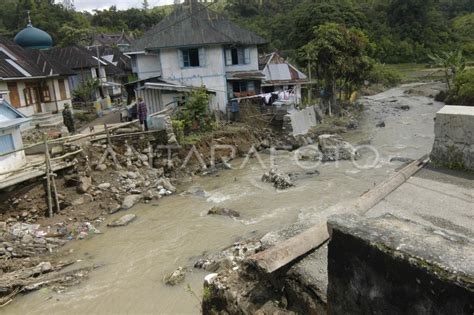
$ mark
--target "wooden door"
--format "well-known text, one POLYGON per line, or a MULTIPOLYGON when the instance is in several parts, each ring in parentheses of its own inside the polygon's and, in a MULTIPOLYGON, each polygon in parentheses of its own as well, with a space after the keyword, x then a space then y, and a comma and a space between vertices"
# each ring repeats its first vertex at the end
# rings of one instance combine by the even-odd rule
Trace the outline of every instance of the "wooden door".
POLYGON ((58 82, 60 94, 60 100, 66 100, 67 98, 66 90, 65 85, 65 81, 63 79, 59 79, 58 82))
POLYGON ((33 91, 35 95, 35 103, 36 111, 37 113, 41 113, 42 111, 41 101, 41 97, 40 88, 37 86, 33 88, 33 91))
POLYGON ((9 92, 9 96, 11 104, 12 105, 17 108, 22 106, 21 105, 18 89, 17 84, 14 82, 8 82, 7 84, 9 92))

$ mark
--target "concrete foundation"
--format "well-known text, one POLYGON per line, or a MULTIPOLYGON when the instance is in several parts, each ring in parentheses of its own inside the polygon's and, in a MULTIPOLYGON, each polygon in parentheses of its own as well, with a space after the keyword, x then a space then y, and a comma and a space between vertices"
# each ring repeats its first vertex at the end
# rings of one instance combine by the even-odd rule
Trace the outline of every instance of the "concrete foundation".
POLYGON ((285 115, 284 120, 285 130, 290 134, 294 136, 302 135, 306 135, 311 128, 317 125, 318 121, 317 120, 317 110, 320 110, 315 106, 311 106, 305 108, 301 110, 295 110, 289 114, 285 115))
POLYGON ((435 133, 435 139, 431 156, 432 161, 437 164, 451 168, 459 168, 474 171, 474 107, 464 106, 445 106, 436 114, 435 133))
POLYGON ((385 216, 371 219, 352 216, 333 216, 328 223, 332 236, 328 248, 328 314, 474 314, 474 253, 470 239, 389 215, 385 216))

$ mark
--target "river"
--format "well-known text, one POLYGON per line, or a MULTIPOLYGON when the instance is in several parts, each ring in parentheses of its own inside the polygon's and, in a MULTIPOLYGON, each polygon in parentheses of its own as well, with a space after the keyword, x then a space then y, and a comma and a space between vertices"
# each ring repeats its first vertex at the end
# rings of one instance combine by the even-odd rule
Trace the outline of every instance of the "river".
MULTIPOLYGON (((401 166, 401 162, 390 162, 390 157, 418 158, 430 152, 433 140, 433 118, 443 104, 426 97, 408 95, 403 92, 414 85, 395 88, 374 96, 361 99, 365 106, 360 128, 345 134, 344 138, 353 144, 369 143, 379 152, 380 157, 375 167, 362 170, 349 161, 316 165, 319 174, 296 180, 296 187, 283 191, 277 191, 268 184, 260 182, 264 170, 257 159, 252 159, 245 167, 239 168, 245 160, 239 159, 232 162, 234 169, 223 171, 218 176, 198 178, 180 188, 180 192, 197 187, 206 192, 198 195, 179 194, 136 207, 128 212, 137 214, 138 219, 125 228, 101 228, 104 233, 87 240, 71 242, 66 248, 73 250, 71 257, 80 260, 74 267, 99 263, 104 265, 95 270, 83 282, 60 293, 45 288, 17 298, 0 312, 11 314, 200 314, 199 300, 186 290, 188 285, 197 296, 201 295, 204 272, 192 269, 188 272, 184 283, 174 287, 164 286, 162 279, 165 273, 172 271, 179 266, 192 266, 195 260, 204 253, 218 251, 239 240, 259 236, 292 223, 305 220, 312 214, 338 202, 354 198, 383 180, 401 166), (205 215, 207 210, 216 205, 231 208, 241 212, 241 219, 205 215), (374 127, 380 121, 385 121, 385 128, 374 127), (409 110, 400 109, 401 104, 410 106, 409 110)), ((305 172, 295 163, 293 153, 283 153, 275 157, 276 167, 285 172, 305 172)), ((371 164, 375 155, 369 150, 364 150, 358 165, 371 164)), ((267 169, 270 164, 270 155, 259 154, 267 169)), ((114 219, 124 214, 119 213, 106 220, 114 219)), ((314 162, 305 162, 304 167, 312 166, 314 162)))

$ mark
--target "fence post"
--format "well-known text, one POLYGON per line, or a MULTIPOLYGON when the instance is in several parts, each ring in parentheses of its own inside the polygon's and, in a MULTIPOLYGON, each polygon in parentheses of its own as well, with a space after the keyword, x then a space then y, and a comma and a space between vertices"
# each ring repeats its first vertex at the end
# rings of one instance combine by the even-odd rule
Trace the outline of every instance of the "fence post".
POLYGON ((45 169, 46 179, 46 193, 47 197, 48 213, 49 217, 53 217, 52 203, 51 192, 51 187, 50 170, 49 151, 47 139, 47 134, 43 132, 43 137, 45 153, 45 165, 46 171, 45 169))

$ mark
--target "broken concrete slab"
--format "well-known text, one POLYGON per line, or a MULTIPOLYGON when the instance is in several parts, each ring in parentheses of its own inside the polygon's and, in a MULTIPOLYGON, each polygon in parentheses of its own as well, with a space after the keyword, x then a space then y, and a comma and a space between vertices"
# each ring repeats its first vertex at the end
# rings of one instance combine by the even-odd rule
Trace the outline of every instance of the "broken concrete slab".
POLYGON ((435 140, 431 154, 431 158, 434 163, 450 168, 456 168, 474 171, 474 107, 466 106, 445 106, 436 114, 435 129, 435 140))
POLYGON ((350 215, 330 217, 328 224, 331 235, 328 250, 328 306, 329 314, 359 314, 378 313, 389 314, 424 313, 451 314, 471 314, 474 310, 474 255, 472 240, 446 231, 426 226, 390 215, 385 215, 378 218, 366 218, 350 215))

